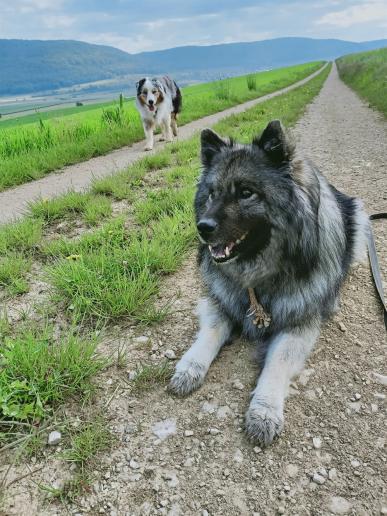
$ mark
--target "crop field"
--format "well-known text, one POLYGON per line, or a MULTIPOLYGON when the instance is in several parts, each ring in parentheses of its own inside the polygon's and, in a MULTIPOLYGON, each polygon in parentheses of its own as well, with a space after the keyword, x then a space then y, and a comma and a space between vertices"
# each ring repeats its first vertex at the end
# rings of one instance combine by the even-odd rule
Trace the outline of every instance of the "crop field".
POLYGON ((337 66, 341 79, 374 107, 387 116, 387 47, 383 49, 355 54, 342 57, 337 60, 337 66))
MULTIPOLYGON (((193 221, 192 204, 199 169, 199 140, 196 136, 184 142, 175 142, 156 154, 147 156, 120 173, 95 182, 89 192, 79 193, 70 192, 53 200, 42 199, 30 206, 29 213, 23 220, 0 227, 0 296, 2 307, 0 322, 0 354, 3 366, 0 370, 0 451, 12 450, 16 457, 41 455, 45 438, 53 423, 62 430, 64 437, 62 454, 55 459, 75 463, 74 479, 61 490, 50 490, 50 496, 63 500, 78 496, 81 485, 89 483, 94 454, 112 445, 112 440, 103 421, 104 409, 96 400, 99 378, 109 370, 127 383, 126 363, 128 358, 117 343, 117 336, 127 333, 127 327, 145 329, 166 317, 170 306, 157 304, 157 295, 166 277, 177 271, 197 243, 193 221), (82 417, 86 423, 74 428, 74 419, 82 417)), ((292 126, 303 113, 307 105, 319 92, 329 72, 328 66, 320 75, 295 90, 265 102, 243 113, 226 118, 213 129, 223 134, 246 142, 262 130, 269 120, 281 118, 286 126, 292 126)), ((143 358, 138 364, 135 379, 127 385, 132 393, 164 385, 171 373, 168 362, 149 363, 149 350, 144 343, 143 358)))
MULTIPOLYGON (((36 179, 63 166, 86 160, 92 157, 143 139, 143 129, 133 101, 118 101, 114 104, 89 110, 89 106, 80 107, 80 113, 75 113, 73 109, 48 112, 36 121, 35 115, 17 120, 0 121, 0 190, 36 179)), ((180 116, 180 125, 191 121, 251 99, 256 98, 289 85, 309 75, 322 66, 322 62, 315 62, 229 79, 188 87, 183 90, 183 110, 180 116)))

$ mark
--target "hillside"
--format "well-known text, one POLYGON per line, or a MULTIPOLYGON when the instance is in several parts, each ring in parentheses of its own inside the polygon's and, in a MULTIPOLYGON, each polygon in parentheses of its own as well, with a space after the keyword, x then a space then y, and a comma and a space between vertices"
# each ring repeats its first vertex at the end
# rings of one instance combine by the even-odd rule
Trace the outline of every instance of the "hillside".
POLYGON ((0 40, 0 68, 2 72, 0 79, 0 95, 39 92, 126 75, 170 73, 188 80, 212 80, 224 75, 233 75, 253 71, 290 65, 315 60, 332 60, 344 54, 380 48, 387 45, 387 40, 383 40, 358 43, 331 39, 327 40, 304 38, 279 38, 277 39, 246 43, 236 43, 206 46, 189 46, 136 54, 129 54, 112 47, 90 44, 77 41, 0 40))
POLYGON ((350 55, 337 60, 337 64, 340 76, 344 82, 351 87, 371 104, 387 116, 387 97, 386 93, 387 87, 387 48, 379 50, 350 55))

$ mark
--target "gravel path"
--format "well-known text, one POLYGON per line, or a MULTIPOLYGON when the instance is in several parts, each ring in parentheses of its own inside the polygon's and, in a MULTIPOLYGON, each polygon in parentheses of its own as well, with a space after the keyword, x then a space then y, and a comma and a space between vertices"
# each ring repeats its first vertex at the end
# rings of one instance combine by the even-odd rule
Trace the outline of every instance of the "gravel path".
MULTIPOLYGON (((250 515, 307 515, 350 514, 362 516, 387 514, 386 401, 387 388, 375 373, 387 375, 387 351, 381 311, 374 294, 368 267, 359 265, 351 274, 342 293, 341 311, 325 327, 317 347, 299 378, 292 384, 286 408, 286 424, 282 437, 264 452, 248 442, 243 432, 243 418, 257 373, 250 345, 242 340, 225 348, 210 370, 205 386, 186 399, 173 398, 166 390, 152 390, 146 393, 132 394, 127 390, 127 373, 109 369, 102 379, 101 406, 106 407, 117 442, 112 452, 102 458, 91 490, 70 513, 105 514, 111 516, 176 515, 219 516, 250 515)), ((334 68, 320 94, 311 105, 295 130, 299 145, 321 168, 338 188, 363 197, 369 211, 382 209, 386 204, 387 124, 340 81, 334 68)), ((111 336, 104 341, 102 349, 110 350, 125 337, 128 351, 128 371, 134 370, 138 362, 160 361, 164 356, 177 357, 189 346, 196 330, 196 320, 192 312, 201 291, 193 256, 177 274, 166 279, 159 303, 177 297, 171 316, 142 335, 136 327, 120 329, 120 338, 111 336)), ((22 514, 23 503, 27 513, 59 514, 51 507, 36 506, 36 497, 25 497, 29 486, 21 482, 15 486, 13 507, 7 514, 22 514)), ((34 481, 61 483, 67 474, 53 464, 34 481)), ((384 252, 383 267, 386 278, 386 225, 379 221, 375 226, 378 248, 384 252)))
MULTIPOLYGON (((39 197, 50 199, 66 192, 70 189, 77 191, 82 191, 89 187, 93 179, 110 175, 123 169, 144 156, 144 142, 138 142, 128 147, 124 147, 103 156, 96 157, 84 162, 67 167, 57 172, 35 181, 0 192, 0 224, 8 222, 23 215, 29 202, 39 197)), ((197 131, 213 125, 225 117, 242 112, 262 102, 291 90, 307 82, 320 73, 326 66, 306 78, 285 88, 272 93, 189 123, 179 128, 179 140, 189 139, 197 131)), ((157 143, 153 152, 158 152, 166 143, 157 143)))

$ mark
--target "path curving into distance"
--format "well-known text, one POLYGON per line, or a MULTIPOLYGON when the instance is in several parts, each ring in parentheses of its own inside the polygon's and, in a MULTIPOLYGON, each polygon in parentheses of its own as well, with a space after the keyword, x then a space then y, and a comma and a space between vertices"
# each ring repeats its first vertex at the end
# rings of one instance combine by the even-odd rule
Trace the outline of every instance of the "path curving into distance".
MULTIPOLYGON (((146 154, 143 150, 144 142, 143 141, 126 146, 102 156, 95 157, 87 161, 66 167, 43 178, 0 192, 0 225, 9 222, 24 215, 28 204, 40 197, 50 199, 71 190, 78 191, 83 191, 87 189, 94 179, 105 177, 122 170, 146 154)), ((191 122, 179 128, 179 140, 185 140, 191 137, 196 132, 202 129, 213 125, 223 118, 249 109, 258 104, 296 88, 306 83, 322 72, 327 65, 324 66, 309 76, 289 86, 258 98, 191 122)), ((159 151, 166 143, 158 142, 151 153, 159 151)))

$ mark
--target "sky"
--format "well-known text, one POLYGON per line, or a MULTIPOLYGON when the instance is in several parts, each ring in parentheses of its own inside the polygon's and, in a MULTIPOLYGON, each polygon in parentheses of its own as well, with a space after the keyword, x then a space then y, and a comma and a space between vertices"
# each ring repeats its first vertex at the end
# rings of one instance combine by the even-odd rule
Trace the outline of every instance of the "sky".
POLYGON ((0 0, 0 38, 43 39, 73 39, 94 43, 114 46, 131 53, 189 45, 204 45, 242 41, 252 41, 287 36, 301 36, 319 38, 335 38, 357 41, 387 38, 387 0, 195 0, 33 0, 0 0))

